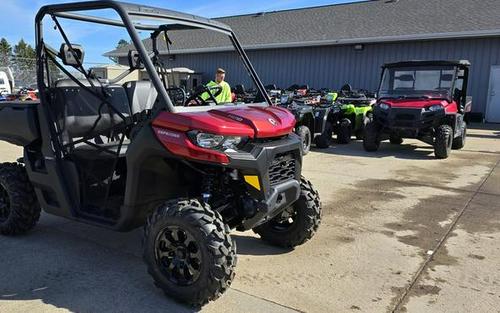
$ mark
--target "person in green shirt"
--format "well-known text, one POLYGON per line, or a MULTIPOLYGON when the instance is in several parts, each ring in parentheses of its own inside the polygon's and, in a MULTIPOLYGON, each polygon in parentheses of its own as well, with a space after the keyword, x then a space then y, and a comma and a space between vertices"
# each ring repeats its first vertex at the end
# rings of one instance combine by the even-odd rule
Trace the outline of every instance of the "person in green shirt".
MULTIPOLYGON (((232 94, 230 85, 225 81, 225 75, 226 73, 224 69, 220 68, 218 68, 216 72, 216 74, 215 81, 211 81, 205 86, 209 87, 213 87, 218 86, 222 87, 222 92, 218 95, 215 98, 218 104, 231 103, 232 101, 232 94)), ((205 100, 207 100, 210 98, 208 94, 205 94, 201 97, 205 100)), ((214 90, 213 93, 216 93, 216 90, 214 90)))

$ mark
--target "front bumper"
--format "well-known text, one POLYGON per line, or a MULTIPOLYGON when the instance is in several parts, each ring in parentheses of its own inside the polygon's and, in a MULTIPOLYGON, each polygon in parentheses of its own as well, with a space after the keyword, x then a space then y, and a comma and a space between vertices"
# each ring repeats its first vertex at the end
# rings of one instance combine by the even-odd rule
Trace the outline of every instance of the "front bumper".
POLYGON ((379 107, 374 108, 374 117, 377 122, 385 128, 393 130, 404 130, 417 131, 421 129, 425 129, 438 126, 440 122, 446 115, 444 109, 436 111, 431 111, 420 109, 392 108, 388 110, 383 110, 379 107))
POLYGON ((300 197, 300 185, 302 162, 300 138, 296 134, 291 134, 281 139, 249 143, 244 147, 244 151, 240 151, 233 153, 227 153, 230 161, 227 167, 238 170, 242 177, 250 176, 258 178, 258 188, 247 183, 247 189, 250 196, 255 202, 256 206, 256 214, 243 222, 243 228, 250 229, 264 223, 277 215, 284 209, 293 204, 300 197))

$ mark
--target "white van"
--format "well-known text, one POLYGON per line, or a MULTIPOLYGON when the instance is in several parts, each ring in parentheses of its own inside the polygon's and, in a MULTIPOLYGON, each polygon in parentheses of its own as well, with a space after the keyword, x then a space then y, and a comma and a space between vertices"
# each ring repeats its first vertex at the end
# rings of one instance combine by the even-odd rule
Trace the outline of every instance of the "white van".
POLYGON ((12 92, 11 85, 7 73, 3 71, 0 71, 0 94, 4 95, 5 94, 11 94, 12 92))

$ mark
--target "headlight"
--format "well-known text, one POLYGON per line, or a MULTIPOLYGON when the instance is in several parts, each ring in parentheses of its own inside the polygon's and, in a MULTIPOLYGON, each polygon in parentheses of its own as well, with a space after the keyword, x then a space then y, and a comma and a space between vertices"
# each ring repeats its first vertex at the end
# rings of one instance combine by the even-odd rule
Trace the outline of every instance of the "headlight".
POLYGON ((228 150, 226 149, 236 150, 238 146, 246 137, 236 136, 226 136, 207 133, 193 131, 189 133, 190 137, 194 140, 197 145, 203 148, 209 149, 213 149, 228 150))
POLYGON ((389 104, 384 103, 380 103, 379 106, 382 110, 389 110, 391 108, 389 104))
POLYGON ((207 133, 198 133, 196 136, 196 141, 197 145, 203 148, 207 148, 212 149, 218 147, 224 140, 224 136, 211 134, 207 133))
POLYGON ((229 149, 236 150, 238 145, 242 142, 242 137, 236 136, 227 136, 222 145, 224 149, 224 150, 229 149))
POLYGON ((433 105, 429 107, 428 106, 427 110, 433 112, 435 112, 443 109, 443 106, 441 105, 433 105))

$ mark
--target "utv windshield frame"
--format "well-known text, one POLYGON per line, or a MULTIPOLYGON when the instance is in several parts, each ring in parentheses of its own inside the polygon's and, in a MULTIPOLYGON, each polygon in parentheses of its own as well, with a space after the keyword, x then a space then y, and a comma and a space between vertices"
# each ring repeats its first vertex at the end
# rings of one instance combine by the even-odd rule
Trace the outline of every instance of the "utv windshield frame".
POLYGON ((271 105, 271 101, 263 85, 249 59, 231 28, 223 23, 197 16, 159 8, 108 0, 100 1, 78 2, 72 3, 43 6, 36 15, 35 24, 35 32, 37 52, 37 82, 43 96, 45 83, 45 71, 46 61, 44 48, 43 20, 46 16, 80 21, 125 28, 139 54, 153 84, 162 100, 160 102, 165 104, 165 110, 174 113, 184 110, 174 106, 159 76, 146 48, 137 31, 142 30, 157 31, 166 24, 170 30, 197 29, 204 29, 218 32, 228 36, 245 67, 268 106, 271 105), (122 20, 112 19, 74 13, 104 9, 110 9, 115 11, 122 20), (165 24, 145 24, 133 23, 137 19, 142 19, 160 21, 165 21, 165 24))
MULTIPOLYGON (((398 96, 395 92, 394 97, 384 95, 388 92, 382 92, 385 80, 384 79, 388 70, 400 69, 403 71, 406 69, 414 70, 420 68, 435 68, 437 69, 446 67, 448 71, 454 70, 453 77, 446 97, 434 97, 437 99, 442 99, 451 102, 454 96, 453 92, 455 89, 457 80, 464 77, 468 77, 468 73, 470 66, 470 62, 461 60, 462 61, 410 61, 393 63, 389 63, 382 66, 382 70, 380 82, 377 95, 379 100, 391 98, 398 98, 398 96), (459 75, 461 71, 465 71, 463 75, 459 75)), ((421 92, 423 97, 427 96, 425 92, 433 92, 437 93, 437 91, 425 90, 416 90, 415 95, 406 96, 401 94, 400 98, 405 99, 419 98, 416 92, 421 92)), ((467 80, 463 80, 462 90, 467 90, 467 80)), ((430 95, 433 99, 432 95, 430 95)))

